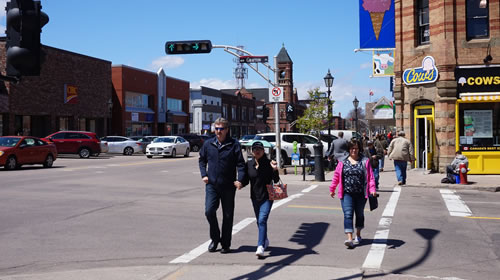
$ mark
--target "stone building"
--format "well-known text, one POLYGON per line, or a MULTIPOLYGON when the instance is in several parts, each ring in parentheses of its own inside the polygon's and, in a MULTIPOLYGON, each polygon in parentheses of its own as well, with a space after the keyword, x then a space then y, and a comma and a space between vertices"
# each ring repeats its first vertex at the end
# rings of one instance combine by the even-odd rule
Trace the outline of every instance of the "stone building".
POLYGON ((404 129, 408 138, 413 142, 417 159, 414 167, 443 172, 447 164, 451 162, 456 151, 461 150, 469 159, 470 163, 469 167, 472 174, 500 174, 500 2, 496 0, 434 1, 425 0, 402 1, 395 0, 396 51, 394 96, 396 109, 396 126, 398 130, 404 129))

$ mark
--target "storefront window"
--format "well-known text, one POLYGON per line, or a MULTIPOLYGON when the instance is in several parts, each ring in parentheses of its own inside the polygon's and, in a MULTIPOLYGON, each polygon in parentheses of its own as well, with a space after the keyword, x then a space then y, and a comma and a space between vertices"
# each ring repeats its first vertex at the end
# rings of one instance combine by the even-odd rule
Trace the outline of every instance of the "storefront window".
POLYGON ((3 136, 3 115, 0 115, 0 136, 3 136))
POLYGON ((460 150, 465 151, 500 151, 500 102, 487 102, 483 103, 461 103, 459 106, 459 138, 460 150))
POLYGON ((60 117, 59 120, 59 130, 69 130, 69 118, 67 117, 60 117))
POLYGON ((167 109, 173 112, 182 112, 182 100, 179 99, 167 98, 167 109))
POLYGON ((84 118, 79 118, 78 127, 78 129, 82 131, 86 131, 86 119, 84 118))

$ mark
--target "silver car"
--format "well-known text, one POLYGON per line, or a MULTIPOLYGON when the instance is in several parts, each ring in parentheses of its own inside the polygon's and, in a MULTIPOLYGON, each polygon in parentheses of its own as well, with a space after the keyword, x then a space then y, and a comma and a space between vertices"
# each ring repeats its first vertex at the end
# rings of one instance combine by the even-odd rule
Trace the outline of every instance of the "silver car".
POLYGON ((179 154, 186 156, 184 157, 189 157, 190 151, 190 146, 189 142, 182 137, 178 136, 163 136, 155 139, 147 146, 146 153, 147 158, 151 158, 154 156, 161 156, 166 157, 168 156, 175 157, 179 154))
POLYGON ((142 151, 142 146, 141 142, 133 140, 129 138, 121 136, 109 136, 101 138, 101 141, 106 141, 108 144, 108 153, 120 153, 124 155, 131 155, 135 153, 141 153, 142 151))

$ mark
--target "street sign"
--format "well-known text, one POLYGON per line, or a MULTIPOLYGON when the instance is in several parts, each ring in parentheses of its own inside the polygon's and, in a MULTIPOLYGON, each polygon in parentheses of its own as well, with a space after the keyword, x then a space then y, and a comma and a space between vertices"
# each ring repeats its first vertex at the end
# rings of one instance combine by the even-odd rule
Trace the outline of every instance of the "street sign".
POLYGON ((267 63, 268 61, 268 56, 241 56, 239 57, 240 63, 267 63))
POLYGON ((283 102, 284 98, 283 100, 284 91, 283 93, 283 87, 274 87, 269 90, 269 101, 272 102, 283 102))
POLYGON ((300 158, 298 153, 292 153, 291 156, 291 161, 293 166, 297 166, 300 165, 300 158))

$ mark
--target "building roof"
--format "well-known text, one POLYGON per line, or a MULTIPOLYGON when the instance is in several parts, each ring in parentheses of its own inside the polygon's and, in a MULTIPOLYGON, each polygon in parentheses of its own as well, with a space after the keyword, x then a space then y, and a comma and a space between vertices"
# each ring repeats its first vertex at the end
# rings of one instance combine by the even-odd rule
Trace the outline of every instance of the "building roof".
POLYGON ((277 62, 280 63, 293 63, 286 49, 285 48, 284 43, 281 49, 278 54, 277 58, 277 62))

